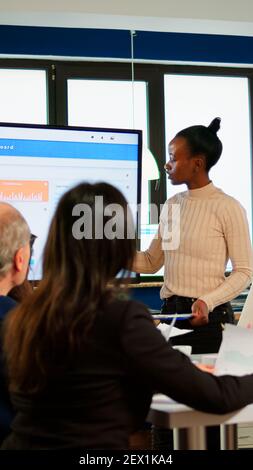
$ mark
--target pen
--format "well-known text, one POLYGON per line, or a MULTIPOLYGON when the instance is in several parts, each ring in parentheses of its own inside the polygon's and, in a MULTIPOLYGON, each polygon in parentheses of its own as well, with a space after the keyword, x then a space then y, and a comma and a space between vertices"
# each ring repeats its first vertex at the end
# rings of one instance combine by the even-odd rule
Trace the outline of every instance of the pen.
POLYGON ((157 319, 164 320, 169 319, 167 320, 176 318, 176 320, 182 320, 189 319, 193 316, 192 315, 191 313, 188 314, 152 314, 152 318, 155 319, 157 319))
POLYGON ((167 341, 169 341, 172 331, 172 330, 177 318, 177 312, 174 316, 174 317, 172 321, 169 326, 169 329, 167 335, 167 341))

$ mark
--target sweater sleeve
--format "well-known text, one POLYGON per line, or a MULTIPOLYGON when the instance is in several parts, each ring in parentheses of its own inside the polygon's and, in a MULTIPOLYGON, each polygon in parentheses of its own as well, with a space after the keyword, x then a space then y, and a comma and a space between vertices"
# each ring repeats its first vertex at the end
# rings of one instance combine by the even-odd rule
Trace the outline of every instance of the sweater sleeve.
POLYGON ((253 271, 253 258, 247 219, 245 209, 236 201, 231 198, 231 203, 226 206, 223 217, 223 226, 224 236, 226 241, 228 257, 231 261, 232 265, 232 272, 216 289, 209 293, 200 297, 201 300, 204 300, 211 312, 216 306, 231 300, 240 294, 242 290, 246 288, 250 284, 253 271))
POLYGON ((162 242, 160 230, 160 225, 158 231, 153 239, 148 249, 142 252, 140 251, 137 252, 134 261, 132 270, 135 272, 147 274, 156 272, 163 266, 164 262, 164 254, 162 248, 162 242))
POLYGON ((125 312, 121 333, 121 339, 122 347, 128 362, 128 369, 136 374, 140 380, 152 389, 165 394, 177 401, 202 411, 221 414, 233 411, 253 402, 253 374, 241 377, 225 376, 218 377, 202 371, 192 364, 188 357, 172 348, 166 341, 154 325, 151 317, 143 305, 131 301, 129 307, 125 312))

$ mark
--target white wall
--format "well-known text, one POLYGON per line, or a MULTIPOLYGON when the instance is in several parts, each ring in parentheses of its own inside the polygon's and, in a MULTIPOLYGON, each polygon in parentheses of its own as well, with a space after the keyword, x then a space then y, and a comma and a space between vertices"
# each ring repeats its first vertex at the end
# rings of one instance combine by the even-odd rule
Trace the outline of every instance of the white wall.
POLYGON ((246 35, 253 35, 253 0, 123 0, 43 0, 39 1, 33 0, 0 0, 0 24, 4 24, 79 27, 138 29, 164 31, 176 31, 246 35))
POLYGON ((163 0, 78 0, 43 0, 39 1, 33 0, 10 0, 6 1, 0 0, 0 11, 25 12, 76 12, 100 14, 109 14, 133 16, 145 16, 166 17, 191 18, 239 21, 249 21, 253 20, 253 4, 252 0, 163 0))

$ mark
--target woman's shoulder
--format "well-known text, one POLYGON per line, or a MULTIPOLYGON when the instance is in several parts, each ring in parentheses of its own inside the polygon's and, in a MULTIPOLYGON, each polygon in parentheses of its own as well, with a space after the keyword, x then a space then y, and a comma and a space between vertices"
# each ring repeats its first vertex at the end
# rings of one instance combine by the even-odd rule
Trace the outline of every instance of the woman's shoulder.
POLYGON ((152 318, 147 307, 142 303, 138 301, 131 299, 114 299, 105 306, 97 315, 95 325, 101 330, 108 330, 112 331, 116 334, 123 333, 126 327, 126 325, 135 324, 136 320, 138 323, 140 319, 145 320, 152 318))
POLYGON ((130 298, 126 299, 115 299, 108 303, 105 310, 106 318, 112 322, 118 323, 119 322, 123 322, 126 317, 128 321, 132 318, 139 317, 150 317, 150 313, 146 305, 141 302, 135 300, 130 298))
POLYGON ((187 197, 188 191, 181 191, 168 198, 165 202, 165 204, 169 204, 178 203, 185 199, 187 197))
POLYGON ((245 210, 242 204, 236 198, 229 194, 225 193, 222 189, 218 188, 215 189, 217 189, 216 196, 217 197, 219 198, 221 202, 223 202, 224 209, 228 210, 230 209, 245 210))
POLYGON ((127 312, 131 312, 144 313, 149 314, 149 311, 146 305, 143 303, 130 298, 115 298, 108 304, 107 309, 111 311, 112 312, 118 312, 118 314, 123 314, 123 315, 127 312))

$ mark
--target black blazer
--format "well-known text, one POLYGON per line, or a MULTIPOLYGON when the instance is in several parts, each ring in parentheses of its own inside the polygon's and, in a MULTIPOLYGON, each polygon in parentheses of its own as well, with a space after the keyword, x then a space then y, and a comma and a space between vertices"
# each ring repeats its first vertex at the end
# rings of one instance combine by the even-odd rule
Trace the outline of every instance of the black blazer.
POLYGON ((8 296, 4 296, 0 295, 0 444, 5 437, 9 434, 11 430, 10 425, 13 418, 14 414, 13 408, 11 404, 6 381, 6 378, 4 374, 4 368, 2 354, 2 338, 1 334, 2 327, 2 323, 5 317, 10 310, 14 308, 18 304, 12 298, 8 296))

